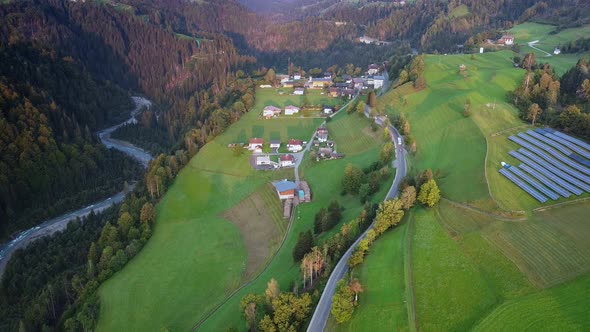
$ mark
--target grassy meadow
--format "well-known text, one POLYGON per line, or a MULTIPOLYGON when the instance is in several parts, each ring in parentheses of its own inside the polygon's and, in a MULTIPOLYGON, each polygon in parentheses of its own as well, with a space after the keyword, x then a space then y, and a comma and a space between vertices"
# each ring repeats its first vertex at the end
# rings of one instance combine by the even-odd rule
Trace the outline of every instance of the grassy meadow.
MULTIPOLYGON (((507 153, 517 146, 506 138, 510 135, 531 127, 519 119, 515 108, 506 101, 506 94, 519 84, 524 72, 511 66, 512 51, 474 55, 427 55, 425 59, 427 88, 417 92, 409 83, 398 87, 379 99, 379 112, 392 116, 403 112, 409 121, 417 146, 417 152, 410 158, 411 174, 429 167, 439 171, 437 178, 444 200, 435 208, 427 210, 418 207, 412 218, 411 247, 411 264, 405 264, 406 285, 414 285, 416 314, 415 323, 421 330, 468 330, 476 327, 483 330, 519 330, 532 326, 550 326, 555 330, 584 329, 590 322, 576 306, 587 303, 590 244, 586 240, 590 234, 586 215, 590 204, 576 197, 540 204, 498 173, 501 161, 517 164, 507 153), (462 110, 467 99, 471 102, 472 116, 465 117, 462 110), (519 321, 538 305, 541 313, 519 321), (461 63, 466 66, 465 76, 458 70, 461 63), (520 314, 511 314, 512 308, 520 314)), ((349 326, 358 326, 363 319, 354 315, 352 322, 338 329, 346 330, 349 326)), ((363 305, 380 307, 379 301, 369 297, 363 305)), ((376 273, 386 280, 392 271, 376 273)), ((366 328, 378 330, 378 321, 366 328)), ((380 264, 386 264, 386 258, 382 258, 380 264)), ((390 330, 399 329, 392 324, 390 330)))
MULTIPOLYGON (((299 233, 313 228, 313 219, 318 210, 322 207, 327 207, 332 200, 337 200, 345 207, 341 224, 356 218, 362 209, 359 199, 350 195, 340 196, 342 174, 348 162, 360 167, 366 167, 378 158, 381 141, 373 138, 376 134, 369 131, 370 121, 355 114, 349 115, 343 112, 328 123, 330 134, 340 148, 347 145, 348 131, 340 131, 336 128, 347 128, 355 132, 358 138, 366 142, 364 149, 357 151, 352 151, 343 159, 314 163, 307 158, 300 167, 300 174, 310 185, 313 199, 311 203, 299 205, 295 213, 295 220, 283 246, 264 271, 252 282, 235 294, 198 327, 199 331, 224 331, 232 327, 241 330, 245 330, 245 323, 239 308, 239 303, 242 297, 249 293, 263 293, 269 280, 275 278, 283 290, 287 290, 291 282, 300 278, 299 264, 293 264, 292 250, 295 245, 299 233)), ((390 186, 390 182, 383 184, 381 189, 372 199, 377 202, 382 200, 390 186)), ((339 230, 340 225, 334 227, 334 231, 339 230)), ((320 239, 325 237, 330 233, 321 235, 320 239)))

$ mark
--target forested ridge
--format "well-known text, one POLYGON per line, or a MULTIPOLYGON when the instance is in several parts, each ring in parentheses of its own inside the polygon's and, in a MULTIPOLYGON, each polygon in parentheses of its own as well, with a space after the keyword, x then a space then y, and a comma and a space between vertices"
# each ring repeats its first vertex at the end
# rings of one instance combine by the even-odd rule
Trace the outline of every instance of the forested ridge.
POLYGON ((18 44, 0 48, 0 238, 6 238, 15 231, 33 226, 43 220, 84 204, 88 204, 121 190, 123 181, 137 178, 141 169, 138 164, 118 151, 108 151, 98 140, 94 133, 98 129, 121 119, 131 106, 129 98, 123 91, 107 83, 95 81, 69 58, 60 58, 54 53, 18 44))

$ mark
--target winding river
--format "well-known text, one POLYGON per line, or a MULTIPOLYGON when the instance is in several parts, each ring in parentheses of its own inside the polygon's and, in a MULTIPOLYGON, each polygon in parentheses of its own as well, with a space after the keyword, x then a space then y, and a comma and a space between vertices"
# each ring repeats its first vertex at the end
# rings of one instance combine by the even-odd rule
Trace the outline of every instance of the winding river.
MULTIPOLYGON (((64 229, 70 221, 87 216, 91 211, 100 212, 117 203, 123 201, 126 193, 122 191, 108 198, 85 207, 45 221, 39 225, 24 231, 8 242, 0 245, 0 276, 2 275, 7 264, 11 256, 17 249, 22 248, 33 241, 40 238, 64 229)), ((121 140, 114 139, 110 137, 111 133, 123 125, 137 122, 136 117, 144 107, 150 108, 152 104, 149 100, 142 97, 132 97, 136 107, 132 111, 129 119, 121 123, 103 130, 97 133, 102 143, 108 148, 113 148, 119 150, 136 159, 146 168, 149 162, 153 157, 148 152, 129 143, 121 140)))

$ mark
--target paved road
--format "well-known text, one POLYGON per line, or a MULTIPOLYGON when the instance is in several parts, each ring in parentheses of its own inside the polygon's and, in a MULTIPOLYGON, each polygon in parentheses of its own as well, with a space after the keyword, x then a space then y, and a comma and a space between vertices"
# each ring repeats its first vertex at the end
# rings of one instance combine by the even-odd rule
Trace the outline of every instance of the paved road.
MULTIPOLYGON (((15 238, 8 242, 0 245, 0 276, 2 276, 7 263, 11 256, 17 249, 22 248, 31 242, 39 238, 49 235, 66 228, 67 224, 77 218, 81 218, 87 215, 93 210, 96 212, 102 211, 114 204, 119 203, 124 199, 126 193, 122 191, 115 195, 80 209, 46 221, 39 225, 22 232, 15 238)), ((135 122, 135 116, 140 112, 143 107, 151 107, 151 101, 141 97, 133 97, 136 107, 131 113, 130 119, 118 125, 103 130, 98 133, 102 143, 109 148, 114 148, 123 152, 137 159, 146 167, 148 163, 152 158, 150 154, 126 142, 109 138, 110 134, 119 127, 125 124, 135 122)), ((134 189, 132 184, 130 190, 134 189)))
POLYGON ((111 133, 122 126, 127 124, 136 123, 137 121, 135 117, 144 107, 151 108, 151 102, 143 97, 132 97, 136 105, 135 109, 131 112, 131 116, 127 121, 103 130, 98 133, 98 135, 102 143, 108 148, 114 148, 123 152, 140 161, 146 169, 149 162, 153 158, 149 153, 142 149, 122 140, 114 139, 110 137, 111 133))
MULTIPOLYGON (((355 241, 338 262, 331 274, 307 329, 308 332, 316 332, 323 331, 329 317, 332 303, 332 299, 338 281, 344 277, 348 269, 347 262, 351 255, 354 249, 365 236, 368 231, 374 227, 374 221, 365 232, 355 241)), ((392 199, 397 196, 400 183, 405 178, 407 170, 407 166, 405 158, 406 152, 403 146, 397 144, 398 137, 402 139, 397 129, 389 125, 391 138, 396 147, 396 160, 393 161, 393 166, 397 168, 394 180, 385 200, 392 199)), ((386 117, 378 117, 374 119, 377 124, 383 125, 386 117)), ((365 109, 365 115, 370 114, 370 110, 365 109)))

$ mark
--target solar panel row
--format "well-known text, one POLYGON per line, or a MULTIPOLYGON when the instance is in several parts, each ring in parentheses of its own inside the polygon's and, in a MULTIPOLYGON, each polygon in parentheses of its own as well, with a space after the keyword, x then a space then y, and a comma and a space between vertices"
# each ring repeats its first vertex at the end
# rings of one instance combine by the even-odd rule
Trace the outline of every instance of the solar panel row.
POLYGON ((536 148, 536 147, 524 141, 518 137, 510 136, 509 138, 524 147, 533 152, 537 155, 546 160, 544 161, 538 161, 542 164, 550 163, 564 172, 570 175, 587 183, 590 183, 590 177, 586 177, 586 176, 572 169, 536 148))
POLYGON ((536 153, 545 159, 553 163, 557 167, 561 168, 573 176, 577 177, 583 180, 588 183, 590 183, 590 177, 582 178, 578 177, 576 173, 571 172, 566 169, 566 164, 580 172, 590 175, 590 170, 582 165, 574 161, 569 158, 564 156, 545 144, 539 141, 534 138, 523 133, 519 133, 518 136, 522 138, 536 146, 550 153, 554 158, 550 156, 539 150, 532 150, 536 153), (559 162, 555 159, 556 157, 559 161, 559 162))
POLYGON ((580 156, 575 154, 571 154, 569 157, 588 167, 590 167, 590 160, 584 158, 580 156))
POLYGON ((558 200, 559 196, 536 181, 516 167, 510 167, 507 169, 536 189, 546 196, 554 200, 558 200))
POLYGON ((545 177, 538 172, 533 169, 529 166, 523 163, 519 165, 519 168, 525 171, 538 180, 554 191, 560 195, 565 198, 567 198, 571 196, 569 192, 558 185, 554 182, 545 177))
POLYGON ((509 154, 527 165, 531 168, 539 172, 549 179, 553 180, 555 182, 563 188, 572 193, 576 195, 582 195, 583 191, 572 185, 555 174, 552 173, 543 167, 539 164, 526 157, 522 154, 516 151, 510 151, 509 154))
POLYGON ((511 173, 506 170, 507 169, 501 168, 499 172, 526 192, 542 203, 545 203, 547 200, 547 198, 534 189, 529 186, 523 182, 518 178, 511 173))
POLYGON ((533 153, 525 149, 522 148, 517 151, 530 158, 537 163, 541 165, 548 170, 553 173, 560 177, 566 181, 581 189, 585 191, 590 192, 590 187, 583 182, 567 174, 562 170, 552 165, 547 163, 542 159, 533 153))
POLYGON ((529 129, 526 133, 530 136, 537 139, 550 146, 556 149, 566 155, 566 156, 572 153, 572 151, 557 142, 534 131, 530 130, 529 129))
POLYGON ((585 149, 589 151, 590 151, 590 144, 588 144, 578 139, 577 139, 565 134, 558 131, 553 131, 552 133, 557 136, 561 137, 585 149))
POLYGON ((590 159, 590 152, 589 152, 573 143, 570 142, 545 130, 541 129, 537 128, 539 129, 535 129, 536 132, 559 143, 584 157, 588 159, 590 159))

